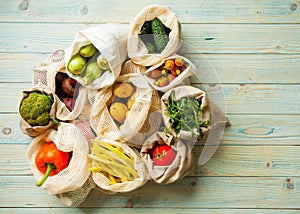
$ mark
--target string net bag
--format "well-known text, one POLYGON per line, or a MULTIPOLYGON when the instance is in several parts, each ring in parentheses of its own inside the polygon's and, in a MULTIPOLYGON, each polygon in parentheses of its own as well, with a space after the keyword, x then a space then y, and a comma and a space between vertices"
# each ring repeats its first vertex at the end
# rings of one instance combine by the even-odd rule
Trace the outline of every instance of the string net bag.
POLYGON ((145 77, 148 81, 152 88, 153 88, 158 91, 165 92, 166 92, 176 86, 181 85, 190 85, 189 81, 189 77, 193 75, 193 71, 195 68, 194 64, 188 59, 182 56, 176 54, 162 60, 161 62, 148 68, 144 74, 145 77), (167 64, 165 63, 169 61, 170 59, 174 64, 170 70, 166 68, 167 64), (179 64, 179 62, 177 63, 177 59, 181 59, 180 63, 182 63, 178 67, 175 63, 179 64), (159 75, 155 76, 154 77, 156 71, 159 75))
POLYGON ((89 152, 89 145, 86 138, 82 134, 80 130, 72 123, 65 123, 61 122, 57 129, 50 129, 45 132, 37 137, 33 139, 32 143, 28 147, 27 155, 30 165, 31 170, 36 180, 38 181, 44 176, 38 169, 36 165, 35 160, 37 154, 40 149, 45 143, 50 141, 54 142, 57 148, 58 149, 64 152, 71 152, 71 157, 68 166, 57 174, 52 176, 48 177, 41 187, 50 194, 54 194, 55 195, 69 192, 69 199, 72 201, 72 197, 76 197, 76 201, 86 198, 87 194, 91 190, 92 184, 87 183, 91 173, 87 170, 90 166, 90 162, 87 157, 89 152), (72 195, 70 192, 74 192, 75 190, 77 194, 72 195), (80 192, 83 195, 79 195, 80 192))
POLYGON ((146 168, 144 162, 141 157, 137 150, 129 146, 125 143, 101 138, 97 138, 92 141, 91 152, 89 156, 91 160, 92 164, 90 171, 92 171, 92 176, 93 180, 97 186, 97 189, 110 194, 116 193, 120 193, 129 192, 134 190, 144 185, 148 180, 148 176, 146 168))
POLYGON ((92 107, 90 121, 91 126, 97 136, 107 139, 132 142, 130 140, 136 135, 143 125, 148 115, 151 104, 152 95, 153 91, 146 80, 139 74, 132 73, 130 74, 122 75, 117 78, 115 84, 103 91, 99 92, 92 107))

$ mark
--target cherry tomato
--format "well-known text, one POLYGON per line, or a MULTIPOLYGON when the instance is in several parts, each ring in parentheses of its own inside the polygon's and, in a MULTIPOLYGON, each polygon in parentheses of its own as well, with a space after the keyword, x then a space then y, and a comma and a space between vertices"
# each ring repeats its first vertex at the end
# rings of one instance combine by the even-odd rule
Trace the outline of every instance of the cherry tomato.
POLYGON ((155 165, 160 166, 167 166, 171 164, 174 160, 176 156, 176 152, 171 148, 172 147, 165 144, 163 145, 156 144, 152 149, 151 154, 152 161, 153 161, 155 165))

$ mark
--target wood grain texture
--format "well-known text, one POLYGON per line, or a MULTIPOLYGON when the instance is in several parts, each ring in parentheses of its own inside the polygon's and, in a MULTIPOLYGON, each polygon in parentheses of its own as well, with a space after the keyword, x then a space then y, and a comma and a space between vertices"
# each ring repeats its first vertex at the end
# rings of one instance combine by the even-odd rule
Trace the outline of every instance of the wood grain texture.
MULTIPOLYGON (((238 1, 230 0, 226 1, 212 0, 188 0, 183 3, 179 1, 163 0, 164 1, 152 0, 150 4, 155 4, 167 5, 175 12, 182 23, 299 23, 300 19, 299 11, 297 8, 300 4, 298 0, 291 0, 287 1, 283 0, 261 1, 250 0, 248 1, 238 1)), ((124 8, 124 2, 120 0, 106 1, 99 1, 96 3, 89 1, 80 1, 72 0, 65 2, 54 0, 50 5, 44 2, 23 0, 23 1, 12 0, 2 4, 0 11, 0 20, 10 22, 88 22, 109 22, 111 21, 128 23, 140 10, 149 5, 148 1, 134 1, 126 2, 126 8, 124 8)))
MULTIPOLYGON (((211 68, 217 75, 219 79, 219 83, 242 83, 248 84, 255 83, 255 84, 260 83, 266 84, 270 83, 275 84, 298 84, 300 77, 300 59, 299 55, 287 55, 265 54, 258 55, 252 54, 185 54, 184 56, 191 60, 195 65, 201 68, 201 65, 205 63, 209 63, 211 68)), ((32 82, 32 74, 31 69, 40 62, 44 60, 51 53, 0 53, 0 71, 6 71, 1 73, 1 82, 32 82)), ((200 79, 195 76, 191 78, 191 83, 199 83, 200 79)), ((206 79, 205 83, 218 83, 217 81, 209 81, 206 79)))
MULTIPOLYGON (((209 97, 217 103, 221 103, 224 99, 223 95, 225 95, 226 107, 226 113, 230 114, 234 113, 235 114, 299 114, 300 110, 299 106, 300 104, 300 85, 287 85, 265 84, 244 84, 206 85, 195 84, 194 86, 197 87, 207 89, 209 97)), ((18 108, 21 98, 22 90, 31 88, 32 87, 31 83, 0 83, 0 105, 1 107, 0 112, 18 112, 18 108)))
MULTIPOLYGON (((300 115, 233 115, 231 114, 227 116, 230 120, 232 125, 226 128, 222 140, 221 145, 227 146, 231 145, 236 146, 300 146, 300 127, 299 125, 300 115)), ((20 116, 16 113, 11 114, 0 114, 0 144, 28 144, 31 142, 32 138, 22 133, 19 126, 20 116)))
MULTIPOLYGON (((193 208, 192 209, 186 208, 164 208, 162 211, 162 208, 102 208, 89 208, 81 207, 79 208, 30 208, 30 213, 33 214, 47 213, 50 214, 63 214, 68 212, 73 214, 96 213, 113 214, 117 213, 128 214, 141 214, 139 213, 148 214, 158 213, 171 214, 177 213, 180 214, 206 214, 210 213, 217 214, 266 214, 282 213, 289 214, 296 214, 300 213, 298 209, 229 209, 215 209, 199 208, 201 209, 193 208)), ((8 213, 21 214, 28 212, 28 208, 3 208, 1 209, 4 213, 8 213)))
MULTIPOLYGON (((193 177, 217 177, 221 176, 232 177, 247 177, 251 176, 262 177, 269 177, 300 176, 300 160, 299 156, 300 150, 299 146, 226 146, 221 144, 214 155, 204 166, 200 166, 197 164, 199 156, 203 147, 199 146, 194 147, 193 155, 194 157, 194 165, 192 173, 188 176, 193 177)), ((0 154, 0 176, 15 176, 32 175, 27 157, 27 153, 28 145, 8 144, 0 144, 1 153, 0 154)))
MULTIPOLYGON (((181 209, 188 208, 250 208, 254 209, 257 208, 261 209, 265 208, 290 209, 298 209, 300 197, 299 191, 299 177, 197 177, 187 177, 179 181, 168 185, 161 185, 150 183, 146 184, 141 188, 129 193, 114 195, 107 195, 96 190, 91 191, 86 201, 80 207, 109 207, 120 208, 128 206, 129 202, 130 207, 165 208, 165 207, 181 209)), ((1 182, 0 207, 64 207, 56 197, 50 195, 41 188, 34 187, 35 181, 32 176, 3 176, 1 182)))
MULTIPOLYGON (((249 53, 271 54, 278 53, 300 53, 300 44, 299 40, 300 30, 299 25, 295 24, 269 24, 261 25, 249 24, 245 25, 239 24, 232 24, 228 25, 220 24, 182 24, 182 36, 183 44, 181 50, 177 53, 238 53, 242 54, 249 53)), ((95 25, 96 24, 69 24, 59 23, 55 24, 43 23, 0 23, 0 40, 2 41, 0 45, 0 50, 10 53, 31 52, 50 52, 56 49, 66 48, 70 46, 78 31, 95 25)))
POLYGON ((22 90, 31 88, 32 67, 45 58, 52 51, 69 47, 78 31, 98 24, 110 22, 128 25, 135 15, 150 2, 144 1, 99 0, 65 1, 10 0, 1 3, 0 12, 0 154, 0 213, 155 213, 267 213, 300 213, 300 107, 300 36, 300 0, 274 0, 270 1, 252 0, 247 1, 227 0, 190 0, 184 1, 154 0, 150 3, 168 5, 177 15, 182 27, 183 47, 178 51, 199 66, 198 77, 191 78, 193 85, 206 90, 211 98, 218 102, 225 98, 226 104, 226 113, 231 122, 231 126, 226 128, 221 143, 213 157, 203 166, 198 166, 197 161, 203 149, 203 143, 199 143, 195 146, 193 154, 195 163, 191 174, 181 180, 169 185, 161 185, 150 183, 130 193, 110 196, 93 189, 86 201, 78 208, 67 208, 54 196, 35 186, 35 180, 30 170, 26 154, 28 146, 33 139, 21 132, 19 125, 20 118, 17 112, 22 90))

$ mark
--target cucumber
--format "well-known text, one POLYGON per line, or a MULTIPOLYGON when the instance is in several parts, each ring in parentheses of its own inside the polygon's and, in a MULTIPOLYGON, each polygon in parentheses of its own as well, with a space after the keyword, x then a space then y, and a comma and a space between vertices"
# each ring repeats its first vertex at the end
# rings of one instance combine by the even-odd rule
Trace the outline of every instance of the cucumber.
POLYGON ((161 21, 157 18, 156 18, 152 20, 151 24, 153 35, 154 40, 157 52, 160 53, 163 51, 167 44, 169 40, 168 36, 165 30, 164 26, 161 21))

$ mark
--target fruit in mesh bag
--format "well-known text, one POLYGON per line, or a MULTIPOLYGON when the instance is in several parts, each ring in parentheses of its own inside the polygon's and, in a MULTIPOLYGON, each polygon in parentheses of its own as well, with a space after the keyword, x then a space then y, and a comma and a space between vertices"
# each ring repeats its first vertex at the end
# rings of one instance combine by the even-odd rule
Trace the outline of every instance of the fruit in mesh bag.
POLYGON ((88 156, 91 158, 93 166, 88 170, 93 172, 97 172, 104 176, 109 180, 111 185, 118 183, 126 182, 135 180, 135 179, 139 178, 138 172, 135 170, 134 165, 135 161, 133 157, 129 154, 124 151, 119 145, 113 144, 101 141, 101 140, 94 139, 90 141, 92 145, 91 150, 91 154, 88 156))
POLYGON ((75 54, 77 55, 74 55, 71 59, 68 64, 68 69, 72 74, 76 75, 80 75, 83 71, 86 64, 87 59, 83 57, 79 54, 75 54))
POLYGON ((92 62, 87 65, 85 73, 82 79, 84 85, 90 84, 91 83, 96 79, 100 77, 102 75, 103 71, 97 64, 96 62, 92 62))
POLYGON ((120 102, 116 102, 114 103, 110 106, 109 111, 113 119, 120 123, 124 123, 124 122, 126 118, 126 114, 128 110, 126 105, 120 102))
POLYGON ((113 90, 113 94, 118 97, 123 99, 126 98, 130 97, 134 91, 134 89, 132 85, 130 83, 124 82, 125 83, 120 83, 115 85, 113 90))
POLYGON ((161 141, 157 141, 155 145, 153 147, 150 152, 150 155, 154 164, 154 165, 161 166, 166 166, 171 165, 174 160, 176 156, 176 152, 173 150, 171 146, 165 144, 161 141))
POLYGON ((81 48, 79 52, 80 52, 80 55, 87 58, 92 57, 97 51, 97 50, 92 44, 88 44, 90 45, 87 45, 81 48))

